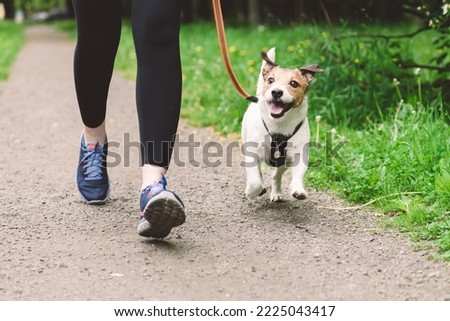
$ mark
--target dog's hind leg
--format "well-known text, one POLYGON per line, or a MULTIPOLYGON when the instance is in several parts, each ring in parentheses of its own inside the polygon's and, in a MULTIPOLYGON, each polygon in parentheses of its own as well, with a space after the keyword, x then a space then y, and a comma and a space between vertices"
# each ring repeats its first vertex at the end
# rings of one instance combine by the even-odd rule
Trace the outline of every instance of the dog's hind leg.
POLYGON ((282 179, 282 175, 286 172, 287 168, 286 166, 276 167, 275 169, 272 176, 272 181, 271 190, 270 201, 273 202, 277 202, 282 200, 282 194, 281 187, 282 179))

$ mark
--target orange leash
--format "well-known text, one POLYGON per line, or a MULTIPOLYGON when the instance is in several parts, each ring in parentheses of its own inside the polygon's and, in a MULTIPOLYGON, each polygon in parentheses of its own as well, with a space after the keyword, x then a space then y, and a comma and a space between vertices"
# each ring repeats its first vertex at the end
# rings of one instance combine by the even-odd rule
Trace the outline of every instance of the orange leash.
POLYGON ((220 0, 212 0, 214 15, 218 37, 222 56, 228 75, 239 94, 246 99, 252 102, 257 102, 258 98, 254 96, 249 94, 243 89, 238 80, 232 68, 228 52, 223 17, 220 0))

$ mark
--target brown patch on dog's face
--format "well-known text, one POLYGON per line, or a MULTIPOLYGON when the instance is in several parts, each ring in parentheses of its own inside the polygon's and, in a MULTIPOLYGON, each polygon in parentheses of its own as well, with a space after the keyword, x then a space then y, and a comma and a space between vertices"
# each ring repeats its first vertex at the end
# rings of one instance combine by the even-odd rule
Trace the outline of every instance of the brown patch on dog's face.
POLYGON ((294 107, 301 105, 309 87, 309 83, 299 69, 289 69, 281 68, 276 66, 271 68, 264 68, 263 73, 264 85, 262 91, 264 95, 269 91, 276 89, 287 91, 284 95, 291 97, 292 102, 294 107))

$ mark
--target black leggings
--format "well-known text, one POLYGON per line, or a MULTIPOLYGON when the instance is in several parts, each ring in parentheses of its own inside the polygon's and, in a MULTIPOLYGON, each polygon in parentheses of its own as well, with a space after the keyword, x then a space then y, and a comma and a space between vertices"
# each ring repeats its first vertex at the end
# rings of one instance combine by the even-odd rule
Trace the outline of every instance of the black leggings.
MULTIPOLYGON (((167 168, 169 164, 178 123, 181 103, 181 68, 179 42, 179 36, 181 9, 181 0, 132 0, 132 25, 138 65, 137 72, 136 97, 141 144, 141 156, 142 164, 149 164, 167 168)), ((73 0, 77 24, 78 38, 75 52, 74 63, 75 86, 82 120, 87 127, 96 128, 105 120, 107 97, 113 69, 114 61, 120 39, 122 15, 121 10, 121 0, 73 0)))

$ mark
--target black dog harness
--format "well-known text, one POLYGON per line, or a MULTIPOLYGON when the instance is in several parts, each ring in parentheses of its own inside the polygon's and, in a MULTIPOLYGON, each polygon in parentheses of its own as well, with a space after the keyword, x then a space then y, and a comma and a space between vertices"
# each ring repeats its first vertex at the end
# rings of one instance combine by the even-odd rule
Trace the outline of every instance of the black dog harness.
POLYGON ((289 139, 293 137, 299 130, 303 124, 303 121, 298 124, 295 128, 292 134, 289 136, 277 133, 270 133, 269 129, 263 119, 262 120, 263 124, 266 130, 271 137, 270 148, 270 155, 268 159, 266 159, 267 163, 274 167, 280 167, 286 164, 286 149, 289 139))

